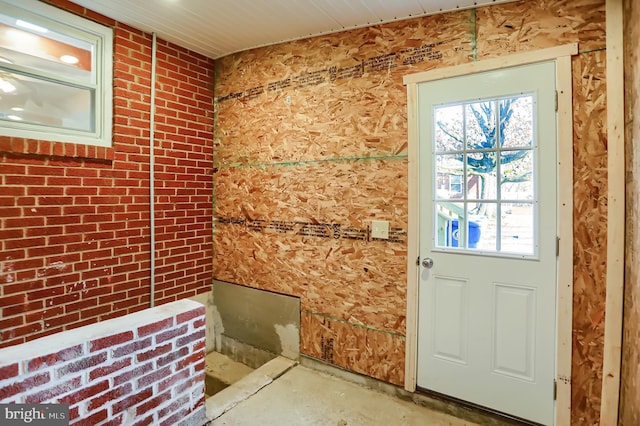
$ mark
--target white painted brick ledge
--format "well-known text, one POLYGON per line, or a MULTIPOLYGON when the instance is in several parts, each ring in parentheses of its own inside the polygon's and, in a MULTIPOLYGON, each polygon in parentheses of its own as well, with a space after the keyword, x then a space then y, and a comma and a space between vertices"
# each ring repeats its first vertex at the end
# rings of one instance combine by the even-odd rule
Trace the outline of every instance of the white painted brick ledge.
POLYGON ((80 344, 115 334, 121 331, 135 329, 140 326, 173 317, 183 312, 205 306, 188 298, 176 301, 120 317, 111 319, 47 336, 15 346, 0 349, 0 366, 14 363, 19 360, 32 358, 33 353, 53 353, 80 344))
POLYGON ((179 424, 196 425, 204 419, 205 325, 205 307, 200 303, 185 299, 118 318, 49 336, 9 348, 0 349, 0 403, 61 403, 70 405, 69 417, 72 425, 92 426, 116 424, 174 426, 179 424))

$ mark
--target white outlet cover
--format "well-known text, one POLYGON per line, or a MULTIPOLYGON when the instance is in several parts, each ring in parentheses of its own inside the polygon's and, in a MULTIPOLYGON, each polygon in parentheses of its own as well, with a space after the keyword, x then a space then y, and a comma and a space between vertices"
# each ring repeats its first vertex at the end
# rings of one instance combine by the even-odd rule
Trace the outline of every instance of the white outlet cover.
POLYGON ((371 237, 378 239, 389 239, 389 222, 382 220, 372 220, 371 227, 371 237))

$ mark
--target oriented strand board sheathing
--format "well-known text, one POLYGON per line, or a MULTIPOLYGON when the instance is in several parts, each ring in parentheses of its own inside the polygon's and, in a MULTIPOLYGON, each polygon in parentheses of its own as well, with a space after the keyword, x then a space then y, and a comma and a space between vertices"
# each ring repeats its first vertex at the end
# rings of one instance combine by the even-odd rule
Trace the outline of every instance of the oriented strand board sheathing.
MULTIPOLYGON (((463 58, 470 55, 472 47, 473 25, 473 11, 466 11, 435 15, 363 28, 264 47, 230 55, 216 61, 216 98, 227 94, 247 91, 249 88, 264 86, 265 91, 271 89, 269 83, 284 82, 275 89, 292 90, 297 86, 296 77, 310 74, 332 66, 343 68, 349 66, 359 66, 364 60, 368 79, 379 72, 373 72, 374 66, 384 72, 388 71, 370 62, 389 54, 401 54, 404 59, 424 45, 445 43, 444 47, 436 49, 441 52, 445 63, 455 61, 454 57, 463 58), (284 81, 288 78, 292 78, 291 85, 286 87, 284 81)), ((404 64, 393 60, 394 64, 409 72, 435 66, 439 63, 429 65, 429 60, 416 64, 412 63, 404 64)))
POLYGON ((301 309, 324 314, 350 322, 399 333, 405 333, 406 289, 406 248, 404 244, 374 241, 368 242, 271 233, 256 232, 235 224, 217 224, 214 236, 214 274, 217 279, 301 297, 301 309))
POLYGON ((216 165, 221 166, 231 164, 264 163, 367 156, 382 156, 406 153, 406 96, 401 82, 396 78, 384 76, 377 84, 367 79, 359 78, 345 86, 326 84, 322 91, 322 96, 310 95, 307 90, 296 90, 286 94, 270 93, 250 102, 230 101, 222 103, 218 108, 224 111, 217 122, 218 130, 226 135, 217 145, 216 165), (371 114, 372 109, 381 113, 371 114))
POLYGON ((404 352, 405 340, 404 336, 384 332, 351 324, 303 311, 301 318, 301 351, 306 355, 332 363, 341 367, 401 386, 404 382, 404 352))
POLYGON ((640 425, 640 232, 639 228, 640 214, 640 119, 640 69, 638 61, 640 57, 640 6, 636 0, 625 0, 625 88, 626 106, 625 110, 626 120, 626 169, 627 173, 626 186, 626 249, 625 272, 624 325, 622 359, 620 407, 620 426, 640 425))
POLYGON ((464 11, 387 24, 277 45, 231 55, 217 62, 216 100, 216 162, 217 166, 342 158, 396 155, 406 153, 406 93, 401 78, 407 73, 471 61, 474 23, 472 11, 464 11))
POLYGON ((599 423, 600 398, 601 394, 606 283, 607 199, 607 149, 606 126, 606 83, 605 79, 606 51, 599 51, 580 55, 573 60, 574 96, 574 307, 572 385, 572 423, 576 425, 590 425, 599 423))
POLYGON ((219 169, 214 175, 214 186, 216 190, 216 202, 214 213, 215 218, 314 222, 323 223, 328 222, 357 227, 366 226, 371 219, 390 220, 390 227, 403 227, 406 231, 407 215, 407 158, 396 158, 387 160, 341 161, 283 166, 232 168, 219 169))
POLYGON ((367 241, 366 231, 371 219, 389 220, 391 230, 406 230, 407 216, 407 159, 399 158, 391 160, 342 161, 284 166, 228 168, 218 170, 215 176, 216 197, 215 216, 217 220, 214 241, 214 276, 218 279, 300 296, 303 309, 382 329, 404 333, 405 328, 406 292, 406 238, 399 237, 402 242, 367 241), (360 238, 364 229, 364 242, 360 238))
POLYGON ((478 59, 498 56, 510 53, 527 51, 578 42, 580 51, 589 51, 605 48, 605 0, 527 0, 507 4, 497 7, 484 7, 478 9, 478 28, 477 37, 478 59))

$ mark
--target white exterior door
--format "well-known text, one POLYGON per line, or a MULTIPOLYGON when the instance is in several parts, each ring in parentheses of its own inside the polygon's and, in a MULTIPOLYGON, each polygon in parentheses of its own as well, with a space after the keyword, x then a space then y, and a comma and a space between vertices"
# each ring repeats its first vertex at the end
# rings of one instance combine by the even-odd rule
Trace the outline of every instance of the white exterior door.
POLYGON ((418 84, 420 199, 420 279, 418 291, 418 340, 417 383, 419 387, 542 424, 553 424, 556 326, 556 216, 557 206, 555 62, 545 62, 418 84))

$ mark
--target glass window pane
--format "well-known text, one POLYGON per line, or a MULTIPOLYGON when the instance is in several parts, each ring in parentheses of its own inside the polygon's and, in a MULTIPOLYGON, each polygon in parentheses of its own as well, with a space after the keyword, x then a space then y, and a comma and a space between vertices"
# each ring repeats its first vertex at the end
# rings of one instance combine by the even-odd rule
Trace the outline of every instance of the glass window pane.
POLYGON ((435 141, 438 152, 435 156, 436 176, 436 247, 451 247, 497 253, 534 255, 535 249, 534 208, 535 204, 533 130, 534 100, 532 94, 509 98, 475 102, 436 109, 437 125, 436 133, 439 138, 435 141), (462 148, 458 140, 462 134, 466 144, 462 148))
POLYGON ((463 191, 463 175, 449 175, 449 184, 450 198, 458 198, 462 197, 463 191))
POLYGON ((503 203, 501 206, 501 252, 524 254, 534 254, 534 209, 532 203, 503 203))
POLYGON ((0 14, 0 57, 4 63, 10 63, 37 71, 50 73, 88 83, 93 81, 92 69, 93 65, 92 54, 94 50, 91 43, 58 33, 43 26, 42 22, 35 24, 28 21, 14 18, 0 14))
POLYGON ((486 251, 496 251, 496 209, 497 203, 493 202, 470 202, 468 205, 468 212, 467 216, 469 220, 467 228, 468 240, 468 248, 486 251))
POLYGON ((532 146, 533 140, 533 96, 528 95, 519 97, 499 100, 500 118, 500 131, 501 146, 506 148, 515 147, 528 147, 532 146))
POLYGON ((504 200, 525 200, 532 201, 534 197, 533 170, 533 150, 514 150, 512 151, 501 151, 501 198, 504 200))
POLYGON ((0 0, 0 94, 0 133, 5 136, 103 146, 112 146, 113 78, 113 30, 84 17, 70 13, 42 2, 24 2, 0 0))
POLYGON ((459 199, 463 197, 463 161, 462 163, 463 154, 436 154, 436 199, 459 199))
POLYGON ((459 247, 459 241, 464 241, 463 231, 458 229, 458 224, 464 221, 464 203, 437 202, 436 205, 436 234, 436 247, 459 247))
POLYGON ((475 152, 467 154, 467 198, 472 199, 482 199, 484 200, 497 198, 497 173, 496 152, 475 152))
POLYGON ((495 101, 487 101, 483 102, 465 104, 466 126, 467 148, 469 150, 491 149, 496 147, 496 139, 495 130, 496 126, 495 101))
POLYGON ((436 151, 441 152, 461 151, 463 148, 464 133, 463 132, 463 109, 462 105, 436 107, 434 113, 435 145, 436 151))
POLYGON ((93 117, 93 91, 37 79, 8 72, 0 71, 0 120, 35 124, 68 129, 87 131, 94 131, 95 125, 93 117))

